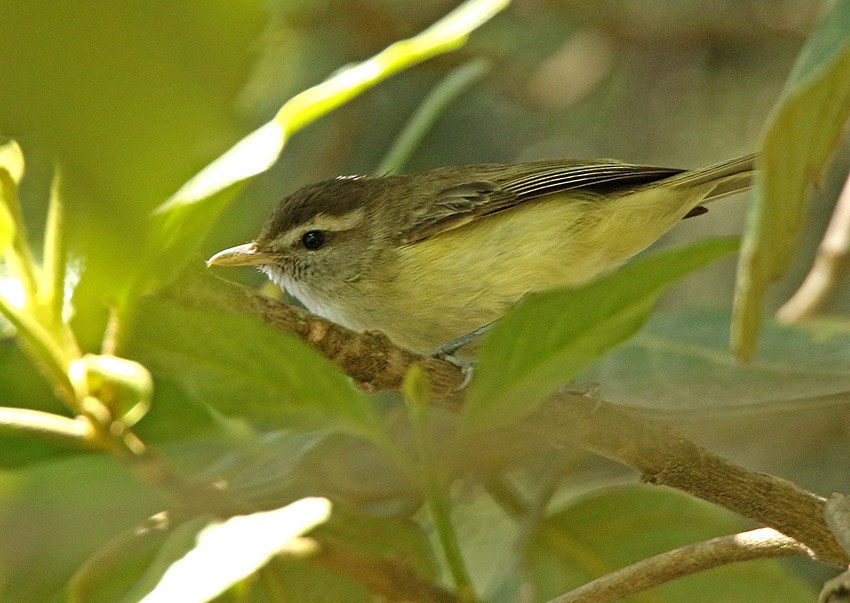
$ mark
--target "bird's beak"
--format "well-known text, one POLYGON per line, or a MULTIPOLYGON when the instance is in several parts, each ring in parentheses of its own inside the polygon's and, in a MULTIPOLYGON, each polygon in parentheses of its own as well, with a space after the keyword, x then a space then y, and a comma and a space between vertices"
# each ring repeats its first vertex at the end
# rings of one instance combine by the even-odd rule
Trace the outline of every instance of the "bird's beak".
POLYGON ((259 265, 269 264, 273 263, 272 254, 260 251, 255 242, 251 242, 226 249, 215 254, 206 261, 207 268, 213 265, 226 266, 259 265))

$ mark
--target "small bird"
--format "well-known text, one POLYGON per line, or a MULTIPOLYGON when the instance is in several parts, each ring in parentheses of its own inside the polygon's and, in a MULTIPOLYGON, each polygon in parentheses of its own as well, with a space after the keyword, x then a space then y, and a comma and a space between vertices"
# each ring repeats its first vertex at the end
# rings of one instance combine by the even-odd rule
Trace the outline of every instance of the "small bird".
POLYGON ((751 154, 707 168, 690 171, 606 161, 559 161, 443 167, 415 174, 341 177, 306 186, 279 201, 255 241, 218 252, 207 261, 207 265, 255 265, 312 312, 354 330, 381 330, 397 344, 424 354, 497 320, 525 294, 542 290, 581 285, 619 266, 657 240, 681 219, 705 213, 702 204, 749 188, 756 158, 751 154))

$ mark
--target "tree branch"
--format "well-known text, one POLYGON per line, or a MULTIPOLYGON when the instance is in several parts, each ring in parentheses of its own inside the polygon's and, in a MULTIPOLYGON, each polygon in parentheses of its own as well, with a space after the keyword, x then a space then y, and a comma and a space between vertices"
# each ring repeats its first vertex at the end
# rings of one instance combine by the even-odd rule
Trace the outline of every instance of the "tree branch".
MULTIPOLYGON (((515 427, 566 445, 578 445, 639 470, 645 482, 673 487, 722 506, 743 516, 780 531, 808 546, 820 561, 837 566, 847 565, 850 560, 824 521, 825 500, 783 479, 751 471, 731 463, 674 434, 665 425, 636 418, 620 407, 578 394, 560 394, 543 404, 515 427)), ((462 371, 450 363, 423 356, 395 346, 383 334, 372 332, 360 334, 232 283, 227 283, 196 272, 184 275, 180 287, 169 293, 183 303, 198 307, 216 306, 226 310, 258 316, 271 326, 296 335, 312 345, 369 391, 399 390, 405 373, 411 364, 419 362, 431 380, 433 403, 454 412, 461 410, 462 394, 458 389, 463 380, 462 371)))
POLYGON ((617 600, 682 577, 724 565, 743 561, 800 555, 813 556, 813 552, 802 544, 770 528, 763 528, 692 544, 645 559, 595 580, 548 602, 551 603, 605 603, 617 600))
POLYGON ((849 176, 840 195, 823 239, 818 248, 817 254, 810 272, 798 290, 777 312, 778 319, 785 323, 796 323, 811 317, 828 298, 838 281, 850 268, 850 176, 849 176))

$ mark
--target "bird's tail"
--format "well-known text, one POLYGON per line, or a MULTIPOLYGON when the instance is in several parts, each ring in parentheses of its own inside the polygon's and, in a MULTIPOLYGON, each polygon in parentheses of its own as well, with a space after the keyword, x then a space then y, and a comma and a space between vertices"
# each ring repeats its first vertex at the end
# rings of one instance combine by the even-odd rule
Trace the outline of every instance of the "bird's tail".
POLYGON ((727 161, 713 166, 698 170, 690 171, 679 176, 674 176, 673 179, 680 178, 683 186, 715 183, 714 188, 700 201, 703 203, 715 201, 726 196, 747 190, 752 186, 752 178, 755 167, 756 154, 751 154, 727 161))

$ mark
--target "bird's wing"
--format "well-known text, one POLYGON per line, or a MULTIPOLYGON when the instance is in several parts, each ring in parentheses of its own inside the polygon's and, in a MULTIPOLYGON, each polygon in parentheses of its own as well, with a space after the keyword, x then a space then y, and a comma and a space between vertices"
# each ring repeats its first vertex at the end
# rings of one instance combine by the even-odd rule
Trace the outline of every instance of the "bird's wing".
POLYGON ((432 171, 432 180, 443 184, 423 203, 407 216, 407 223, 398 234, 401 243, 413 243, 493 214, 509 209, 527 201, 553 194, 581 190, 592 194, 613 193, 618 190, 654 182, 681 173, 680 169, 638 166, 614 162, 566 162, 561 161, 514 165, 487 165, 466 167, 463 171, 471 176, 460 182, 445 175, 457 172, 442 168, 432 171))

